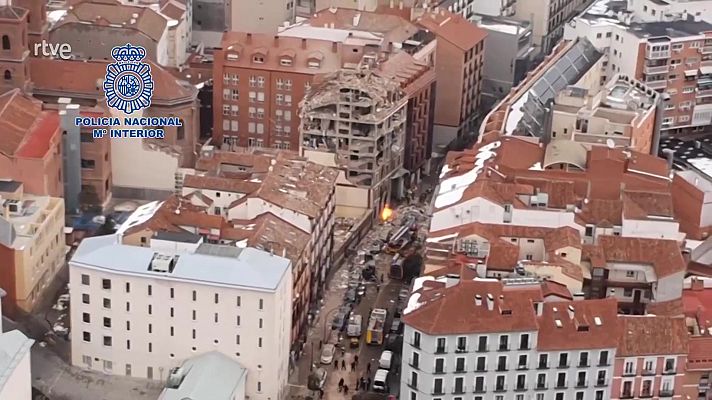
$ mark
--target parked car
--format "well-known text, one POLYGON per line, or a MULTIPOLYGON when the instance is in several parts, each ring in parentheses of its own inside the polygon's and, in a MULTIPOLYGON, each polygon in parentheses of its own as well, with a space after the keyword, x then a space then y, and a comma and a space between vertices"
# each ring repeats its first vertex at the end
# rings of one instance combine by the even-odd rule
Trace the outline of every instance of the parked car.
POLYGON ((403 334, 389 334, 386 339, 385 345, 385 349, 392 351, 395 353, 400 353, 402 349, 403 341, 403 334))
POLYGON ((316 376, 318 380, 319 388, 322 389, 324 388, 327 378, 328 375, 326 370, 322 368, 318 368, 316 371, 316 376))
POLYGON ((357 294, 356 289, 348 289, 344 295, 344 301, 349 302, 347 303, 352 303, 356 302, 357 298, 357 294))
POLYGON ((388 370, 382 369, 378 369, 375 374, 373 382, 372 389, 374 392, 387 393, 388 391, 388 387, 387 383, 388 379, 388 370))
POLYGON ((332 363, 334 358, 335 350, 335 345, 330 343, 328 343, 323 346, 321 354, 320 361, 323 364, 328 365, 332 363))
POLYGON ((391 325, 390 329, 390 333, 394 333, 397 334, 401 332, 402 330, 403 325, 400 319, 398 318, 394 318, 391 325))
POLYGON ((350 310, 342 308, 336 313, 332 322, 332 329, 339 330, 343 330, 345 327, 347 322, 350 315, 350 310))
POLYGON ((379 368, 387 370, 390 370, 392 362, 393 354, 394 353, 388 350, 386 350, 381 353, 381 355, 379 359, 379 368))

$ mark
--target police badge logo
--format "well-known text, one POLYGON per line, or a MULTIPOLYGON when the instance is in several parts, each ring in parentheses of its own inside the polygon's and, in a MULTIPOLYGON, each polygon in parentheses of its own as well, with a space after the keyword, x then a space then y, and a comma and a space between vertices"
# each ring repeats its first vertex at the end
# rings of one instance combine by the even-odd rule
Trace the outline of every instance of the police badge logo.
POLYGON ((151 74, 150 65, 141 61, 145 58, 146 52, 144 47, 127 45, 114 47, 111 52, 111 56, 116 62, 108 65, 105 80, 103 85, 108 106, 129 114, 150 106, 154 88, 154 84, 151 74))

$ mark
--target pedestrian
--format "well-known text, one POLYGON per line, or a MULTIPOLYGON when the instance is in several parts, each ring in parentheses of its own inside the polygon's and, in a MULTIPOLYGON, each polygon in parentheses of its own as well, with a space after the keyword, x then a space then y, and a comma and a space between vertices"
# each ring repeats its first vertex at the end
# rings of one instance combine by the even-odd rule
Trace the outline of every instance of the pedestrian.
POLYGON ((383 283, 384 281, 384 275, 382 272, 380 275, 380 282, 383 283))
POLYGON ((356 370, 356 363, 352 361, 351 364, 351 372, 355 372, 356 370))
POLYGON ((341 354, 343 358, 345 355, 345 349, 343 346, 341 349, 341 354))
POLYGON ((334 369, 337 370, 338 370, 338 360, 335 359, 334 362, 334 369))
POLYGON ((371 387, 371 380, 370 376, 367 380, 367 388, 370 387, 371 387))
POLYGON ((341 370, 346 370, 346 367, 345 360, 342 359, 341 364, 341 370))
POLYGON ((348 386, 346 385, 345 384, 343 388, 344 390, 344 394, 347 395, 348 395, 348 386))
POLYGON ((358 365, 358 361, 359 359, 358 355, 354 355, 354 361, 356 364, 357 365, 358 365))
POLYGON ((370 361, 367 365, 367 373, 370 374, 371 370, 371 366, 370 361))
POLYGON ((363 390, 367 390, 366 383, 366 381, 364 377, 362 376, 360 379, 360 385, 363 390))
POLYGON ((339 389, 340 391, 344 384, 344 378, 341 378, 338 383, 339 389))
POLYGON ((378 284, 376 284, 376 291, 378 295, 380 289, 380 285, 378 284))

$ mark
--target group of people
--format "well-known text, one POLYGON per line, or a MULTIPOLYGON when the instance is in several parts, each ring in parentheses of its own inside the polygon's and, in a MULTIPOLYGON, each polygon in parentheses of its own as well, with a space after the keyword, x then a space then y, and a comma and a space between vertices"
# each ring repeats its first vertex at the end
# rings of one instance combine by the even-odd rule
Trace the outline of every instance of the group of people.
MULTIPOLYGON (((360 390, 367 391, 371 384, 371 378, 367 377, 371 371, 371 366, 369 362, 366 367, 366 376, 363 376, 357 379, 353 387, 354 387, 356 391, 360 390)), ((338 393, 344 392, 344 395, 348 395, 350 387, 346 383, 343 377, 338 381, 338 393)), ((338 372, 339 368, 343 371, 347 370, 345 357, 341 361, 334 359, 334 370, 338 372)), ((357 372, 356 367, 358 366, 359 358, 357 354, 355 354, 350 364, 350 372, 357 372)), ((342 358, 346 355, 342 348, 342 358)))

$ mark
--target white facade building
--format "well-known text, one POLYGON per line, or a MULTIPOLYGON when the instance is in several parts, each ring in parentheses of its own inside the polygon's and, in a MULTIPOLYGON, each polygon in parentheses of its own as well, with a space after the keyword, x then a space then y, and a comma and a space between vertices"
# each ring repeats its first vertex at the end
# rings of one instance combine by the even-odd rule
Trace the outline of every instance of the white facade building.
MULTIPOLYGON (((30 360, 30 350, 34 342, 33 340, 27 338, 22 332, 15 330, 9 332, 3 333, 2 326, 2 313, 0 308, 0 399, 25 400, 32 400, 32 394, 30 360)), ((0 288, 0 299, 7 294, 0 288)))
POLYGON ((72 364, 108 374, 131 376, 164 381, 172 368, 178 367, 187 359, 206 352, 216 351, 236 359, 248 372, 244 392, 252 399, 283 399, 288 372, 291 321, 292 279, 290 260, 255 249, 203 244, 194 252, 182 250, 176 253, 159 254, 156 249, 118 244, 115 235, 84 239, 70 263, 70 290, 72 331, 72 364))
POLYGON ((545 302, 538 283, 508 285, 491 279, 462 280, 454 284, 435 279, 435 283, 416 291, 412 296, 404 313, 405 326, 402 367, 401 398, 412 400, 434 399, 455 400, 467 399, 482 400, 561 400, 565 399, 588 400, 610 399, 610 384, 616 347, 616 338, 608 333, 616 327, 616 305, 613 299, 545 302))

